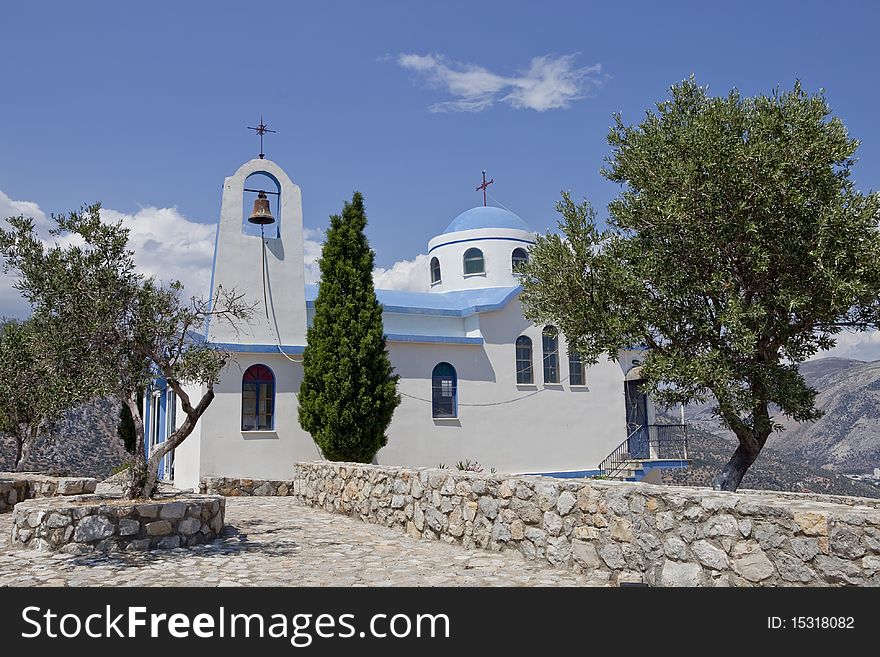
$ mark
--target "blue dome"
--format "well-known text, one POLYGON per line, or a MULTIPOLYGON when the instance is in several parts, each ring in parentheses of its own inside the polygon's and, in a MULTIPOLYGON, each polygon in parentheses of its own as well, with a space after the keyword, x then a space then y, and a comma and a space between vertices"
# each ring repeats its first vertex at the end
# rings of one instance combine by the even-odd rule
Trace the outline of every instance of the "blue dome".
POLYGON ((443 234, 467 230, 493 228, 512 229, 532 232, 529 226, 517 215, 507 210, 492 206, 479 206, 466 211, 459 215, 448 225, 443 234))

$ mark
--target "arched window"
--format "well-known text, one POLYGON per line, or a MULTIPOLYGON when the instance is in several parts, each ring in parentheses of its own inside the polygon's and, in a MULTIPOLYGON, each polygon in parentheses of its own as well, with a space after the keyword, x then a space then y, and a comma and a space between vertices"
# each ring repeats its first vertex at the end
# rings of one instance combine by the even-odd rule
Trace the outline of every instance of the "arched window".
POLYGON ((586 386, 586 375, 585 366, 581 357, 576 351, 569 349, 569 382, 571 386, 586 386))
POLYGON ((439 259, 437 257, 433 257, 430 262, 431 282, 432 285, 437 284, 441 282, 441 271, 439 259))
POLYGON ((469 248, 464 254, 464 275, 483 274, 485 273, 484 257, 482 251, 476 248, 469 248))
POLYGON ((558 331, 554 326, 549 325, 544 328, 542 335, 543 351, 543 367, 544 383, 559 383, 559 365, 558 342, 558 331))
POLYGON ((515 346, 517 384, 533 384, 534 380, 533 369, 532 346, 532 342, 530 338, 526 336, 521 336, 516 339, 515 346))
POLYGON ((274 375, 268 367, 257 364, 250 367, 245 371, 242 381, 242 410, 241 427, 242 431, 261 431, 272 430, 274 426, 274 407, 275 385, 274 375))
POLYGON ((432 373, 432 417, 437 418, 457 418, 457 377, 455 369, 450 363, 442 362, 436 365, 432 373))
POLYGON ((511 258, 512 264, 512 272, 515 274, 520 273, 519 271, 523 265, 528 262, 528 254, 526 250, 522 248, 517 248, 513 250, 511 258))

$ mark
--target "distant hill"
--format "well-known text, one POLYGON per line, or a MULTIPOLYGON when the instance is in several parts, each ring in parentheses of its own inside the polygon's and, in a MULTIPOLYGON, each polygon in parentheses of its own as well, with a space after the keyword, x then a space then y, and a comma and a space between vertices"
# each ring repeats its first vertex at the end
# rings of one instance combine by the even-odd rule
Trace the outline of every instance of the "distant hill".
MULTIPOLYGON (((741 488, 815 493, 867 497, 880 497, 880 488, 867 483, 853 481, 840 474, 806 464, 798 457, 791 458, 779 451, 765 448, 743 478, 741 488)), ((736 440, 730 435, 718 435, 692 425, 689 430, 688 455, 692 462, 691 467, 683 470, 666 470, 663 474, 663 483, 679 485, 711 486, 714 478, 728 461, 736 448, 736 440)))
MULTIPOLYGON (((880 466, 880 361, 868 362, 839 358, 822 358, 802 364, 800 369, 808 384, 818 391, 816 405, 826 413, 821 419, 813 423, 796 423, 778 413, 773 419, 785 428, 783 432, 771 435, 765 450, 775 450, 786 458, 808 466, 839 473, 867 473, 880 466)), ((685 412, 687 420, 713 433, 731 438, 733 434, 721 427, 719 421, 711 413, 712 403, 688 405, 685 412)))
MULTIPOLYGON (((72 475, 96 477, 102 479, 108 476, 112 469, 130 458, 117 434, 119 406, 117 402, 106 399, 98 399, 68 411, 60 425, 51 437, 42 436, 24 466, 27 470, 48 471, 54 470, 72 475)), ((12 470, 14 466, 15 445, 12 439, 0 433, 0 471, 12 470)))
POLYGON ((771 448, 780 451, 805 464, 837 472, 866 473, 880 466, 880 361, 864 362, 841 359, 822 359, 803 364, 800 369, 809 384, 819 391, 815 404, 826 414, 815 423, 796 423, 780 415, 774 419, 786 428, 784 433, 772 436, 768 443, 771 448))

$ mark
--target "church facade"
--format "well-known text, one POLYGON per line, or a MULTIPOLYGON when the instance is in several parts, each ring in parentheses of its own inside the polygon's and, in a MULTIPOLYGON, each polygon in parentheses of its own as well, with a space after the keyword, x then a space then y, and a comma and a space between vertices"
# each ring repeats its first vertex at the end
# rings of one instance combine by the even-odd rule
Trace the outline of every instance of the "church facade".
MULTIPOLYGON (((388 444, 376 456, 378 464, 423 467, 452 466, 461 461, 479 462, 487 471, 581 476, 599 473, 600 463, 629 438, 634 426, 654 424, 654 410, 649 399, 638 391, 638 349, 586 368, 554 326, 536 326, 522 316, 517 264, 525 260, 536 235, 520 217, 500 207, 483 206, 464 211, 428 243, 428 292, 377 290, 392 364, 399 377, 401 400, 388 430, 388 444)), ((195 487, 203 475, 286 480, 295 462, 322 458, 310 435, 298 426, 297 395, 303 377, 302 356, 318 287, 304 283, 301 191, 275 162, 256 158, 242 165, 224 184, 211 287, 212 297, 219 288, 240 292, 258 308, 245 328, 212 322, 205 327, 206 340, 234 354, 215 387, 215 398, 193 432, 163 464, 161 476, 182 488, 195 487), (246 221, 256 191, 266 191, 275 222, 258 227, 246 221)), ((182 415, 172 392, 159 381, 146 397, 144 411, 148 448, 166 437, 182 415)), ((204 391, 193 385, 190 394, 199 398, 204 391)))

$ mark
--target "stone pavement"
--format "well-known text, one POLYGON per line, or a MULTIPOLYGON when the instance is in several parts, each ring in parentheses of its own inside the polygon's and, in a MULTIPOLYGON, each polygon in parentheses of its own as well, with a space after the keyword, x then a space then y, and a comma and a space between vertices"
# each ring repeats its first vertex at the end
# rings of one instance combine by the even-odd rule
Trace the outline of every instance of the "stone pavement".
POLYGON ((11 513, 0 514, 0 586, 580 586, 588 581, 572 572, 525 560, 516 552, 500 553, 465 549, 460 546, 408 537, 399 531, 315 509, 296 506, 292 497, 227 498, 226 526, 221 540, 189 549, 79 556, 10 549, 11 513))

